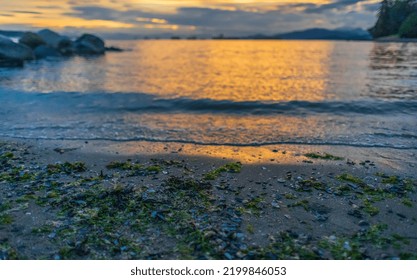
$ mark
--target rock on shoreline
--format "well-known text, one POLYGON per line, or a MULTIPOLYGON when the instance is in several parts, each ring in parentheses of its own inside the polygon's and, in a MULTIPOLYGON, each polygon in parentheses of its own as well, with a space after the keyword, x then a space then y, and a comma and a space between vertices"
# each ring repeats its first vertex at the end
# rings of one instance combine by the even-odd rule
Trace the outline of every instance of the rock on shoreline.
POLYGON ((41 59, 49 57, 54 57, 80 55, 103 55, 107 51, 122 51, 121 49, 110 47, 106 47, 104 40, 95 35, 89 34, 84 34, 73 41, 69 37, 61 35, 49 29, 43 29, 36 33, 30 32, 23 33, 17 44, 7 37, 0 35, 0 67, 22 67, 25 61, 35 59, 41 59))
POLYGON ((30 60, 34 58, 32 50, 28 47, 24 45, 20 44, 14 42, 8 38, 0 35, 0 65, 13 66, 21 66, 25 60, 30 60))

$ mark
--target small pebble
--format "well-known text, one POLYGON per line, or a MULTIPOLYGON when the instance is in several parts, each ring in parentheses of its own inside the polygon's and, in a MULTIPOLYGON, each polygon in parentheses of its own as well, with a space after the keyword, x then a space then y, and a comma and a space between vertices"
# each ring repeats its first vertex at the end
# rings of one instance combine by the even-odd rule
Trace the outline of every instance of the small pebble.
POLYGON ((359 221, 358 225, 362 227, 368 227, 370 225, 367 221, 363 220, 359 221))
POLYGON ((227 252, 223 255, 227 258, 225 259, 232 260, 233 258, 233 256, 229 253, 227 252))
POLYGON ((280 207, 278 203, 276 202, 272 202, 271 205, 273 208, 279 209, 280 207))

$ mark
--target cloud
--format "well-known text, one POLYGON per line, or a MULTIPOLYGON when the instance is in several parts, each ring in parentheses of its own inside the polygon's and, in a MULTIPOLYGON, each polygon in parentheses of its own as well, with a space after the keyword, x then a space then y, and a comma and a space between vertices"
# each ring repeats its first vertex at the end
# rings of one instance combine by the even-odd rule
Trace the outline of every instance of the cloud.
MULTIPOLYGON (((209 6, 190 5, 191 1, 184 1, 184 6, 178 6, 174 9, 169 10, 159 9, 151 9, 147 6, 130 2, 116 5, 118 1, 111 0, 101 5, 95 3, 101 3, 96 0, 68 0, 70 10, 62 14, 63 16, 93 21, 100 20, 117 22, 133 25, 131 32, 136 33, 163 32, 175 30, 179 33, 184 32, 200 34, 216 34, 223 33, 227 35, 247 35, 255 33, 275 34, 294 30, 314 27, 335 28, 346 26, 367 28, 372 25, 375 19, 375 13, 379 4, 375 4, 375 0, 335 0, 329 3, 319 4, 315 2, 305 3, 267 2, 268 6, 263 6, 255 2, 249 6, 226 1, 212 1, 213 5, 209 6), (257 4, 260 9, 253 9, 257 4)), ((208 1, 200 1, 204 4, 208 1)))
POLYGON ((339 0, 334 2, 326 4, 314 5, 308 5, 304 11, 306 13, 322 13, 326 11, 331 10, 340 11, 345 10, 349 7, 357 4, 360 3, 368 2, 370 0, 339 0))
POLYGON ((35 7, 38 9, 61 9, 61 7, 57 5, 40 5, 35 7))
POLYGON ((130 23, 135 22, 137 17, 152 17, 152 14, 146 13, 139 10, 130 10, 122 11, 114 9, 98 6, 72 6, 73 11, 68 13, 64 13, 64 15, 69 16, 90 20, 110 20, 115 21, 126 22, 130 23))
POLYGON ((11 11, 12 13, 19 14, 33 14, 38 15, 42 14, 41 12, 29 11, 11 11))

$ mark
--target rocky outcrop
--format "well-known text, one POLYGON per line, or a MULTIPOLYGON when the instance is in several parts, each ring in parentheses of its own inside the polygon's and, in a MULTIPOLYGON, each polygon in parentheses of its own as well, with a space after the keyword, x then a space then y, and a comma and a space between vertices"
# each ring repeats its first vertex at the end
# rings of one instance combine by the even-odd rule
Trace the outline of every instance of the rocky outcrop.
POLYGON ((23 65, 23 61, 33 59, 34 57, 32 50, 28 47, 24 45, 20 44, 14 42, 8 38, 0 35, 0 66, 8 67, 13 66, 19 66, 23 65))
POLYGON ((111 46, 110 47, 106 47, 105 50, 107 52, 123 52, 123 49, 117 47, 111 46))
POLYGON ((83 54, 92 55, 90 54, 97 55, 104 54, 106 50, 104 41, 100 38, 94 35, 88 34, 84 34, 76 40, 74 46, 75 44, 75 53, 80 54, 85 55, 83 54))
POLYGON ((73 43, 69 38, 65 36, 61 36, 61 35, 55 32, 48 29, 44 29, 40 31, 39 30, 38 34, 46 43, 48 46, 57 50, 62 54, 65 55, 70 55, 74 53, 74 47, 73 43))
POLYGON ((3 67, 23 67, 24 65, 24 61, 22 60, 6 58, 0 58, 0 68, 3 67))
POLYGON ((56 57, 76 55, 103 55, 107 51, 119 52, 124 50, 114 47, 106 48, 105 43, 101 38, 91 34, 84 34, 74 41, 72 41, 69 37, 63 36, 49 29, 44 29, 36 33, 30 32, 25 32, 19 40, 19 43, 15 43, 7 37, 1 36, 0 34, 0 66, 10 67, 17 66, 23 66, 24 60, 29 60, 34 58, 39 59, 50 57, 56 57))
POLYGON ((35 48, 34 52, 36 59, 41 59, 49 57, 62 57, 62 54, 57 50, 51 47, 45 45, 41 45, 36 48, 35 48))
POLYGON ((45 45, 46 43, 42 38, 41 36, 35 33, 31 32, 27 32, 22 35, 23 36, 19 39, 19 43, 22 44, 23 44, 31 48, 31 49, 35 49, 37 47, 41 45, 45 45))

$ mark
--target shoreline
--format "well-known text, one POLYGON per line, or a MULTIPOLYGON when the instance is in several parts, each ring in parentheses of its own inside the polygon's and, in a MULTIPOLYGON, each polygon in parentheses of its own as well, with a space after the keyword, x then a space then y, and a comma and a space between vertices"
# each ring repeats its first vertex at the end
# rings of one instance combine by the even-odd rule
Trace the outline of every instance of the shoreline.
POLYGON ((376 39, 372 40, 375 42, 382 43, 417 43, 417 39, 413 39, 397 38, 382 38, 380 39, 376 39))
POLYGON ((0 259, 49 259, 398 259, 416 259, 417 241, 417 216, 414 209, 417 200, 414 151, 396 151, 342 147, 329 147, 277 145, 257 148, 225 147, 214 148, 183 144, 121 143, 1 139, 0 144, 0 229, 0 259))

